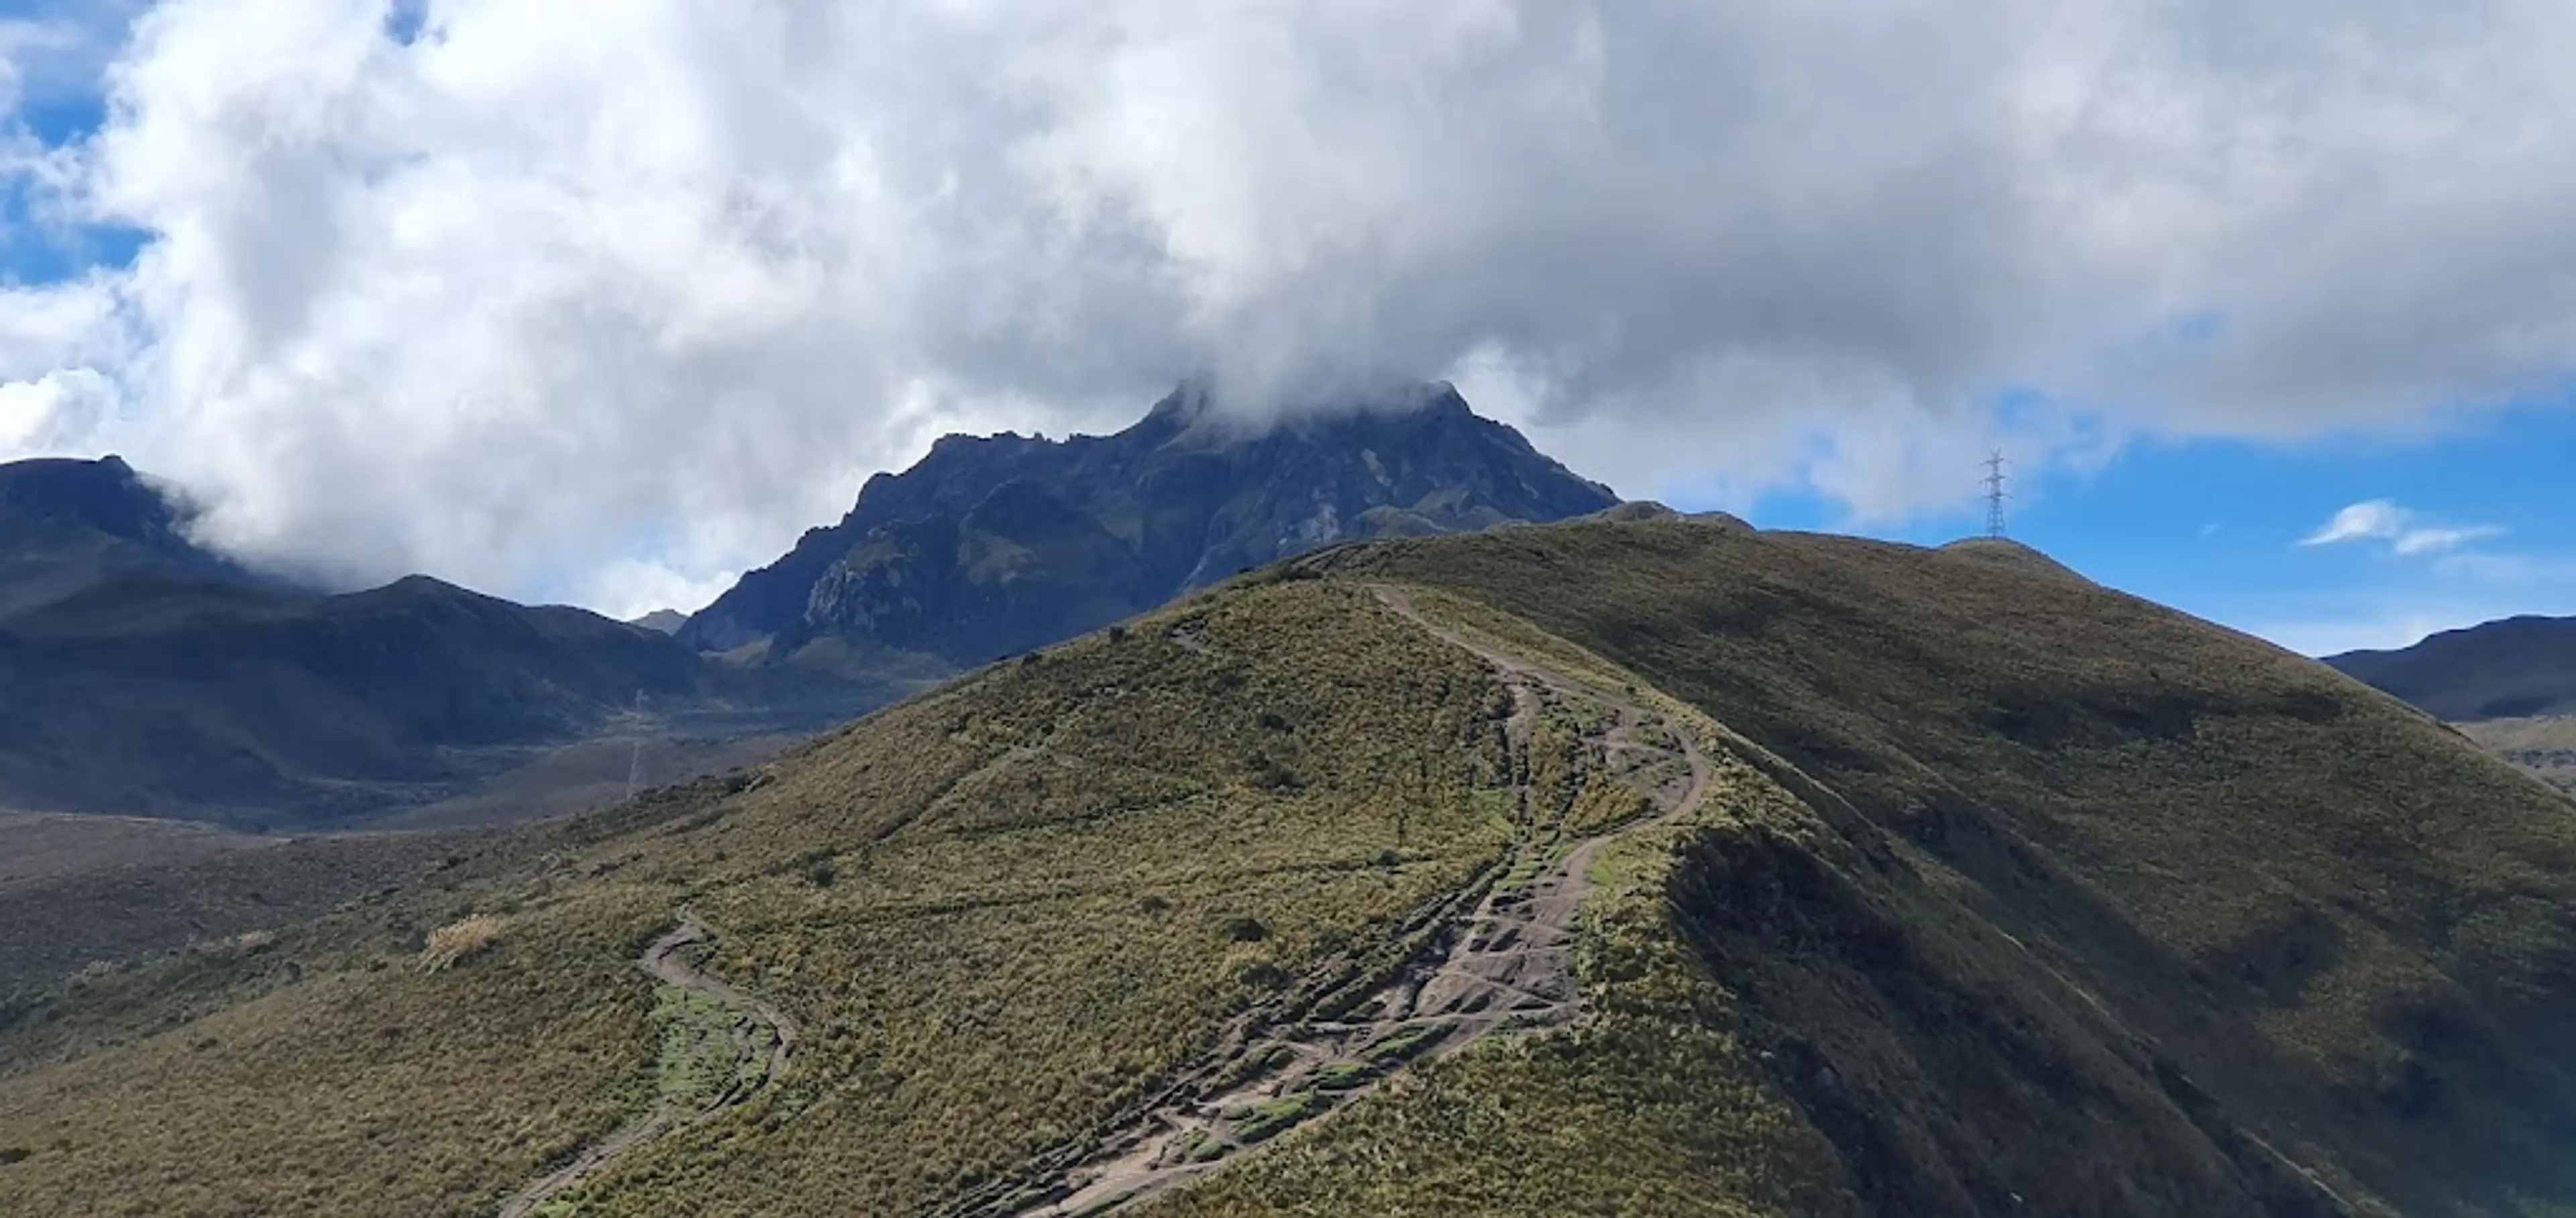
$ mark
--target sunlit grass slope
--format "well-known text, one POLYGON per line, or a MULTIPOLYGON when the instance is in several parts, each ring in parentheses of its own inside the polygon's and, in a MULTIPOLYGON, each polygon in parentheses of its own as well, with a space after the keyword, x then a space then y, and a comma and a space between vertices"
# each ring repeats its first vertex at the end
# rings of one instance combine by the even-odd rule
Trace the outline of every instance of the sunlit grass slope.
POLYGON ((1160 1214, 2563 1213, 2576 1187, 2576 807, 2422 715, 2304 659, 2091 584, 2018 547, 1987 542, 1937 551, 1630 513, 1629 519, 1336 549, 959 681, 817 740, 761 769, 494 839, 283 930, 18 985, 0 1012, 0 1212, 482 1213, 644 1115, 717 1088, 724 1013, 635 969, 637 951, 690 916, 719 932, 704 970, 778 1008, 801 1037, 784 1073, 743 1102, 639 1144, 551 1201, 550 1214, 950 1213, 1087 1148, 1214 1047, 1236 1016, 1272 1009, 1308 979, 1391 970, 1409 928, 1504 859, 1519 803, 1599 810, 1581 749, 1505 741, 1515 698, 1488 665, 1386 607, 1371 587, 1400 585, 1421 615, 1538 667, 1653 707, 1717 768, 1703 803, 1601 849, 1576 961, 1586 1014, 1570 1027, 1484 1040, 1240 1152, 1197 1184, 1149 1202, 1160 1214))
MULTIPOLYGON (((2502 1213, 2576 1190, 2576 808, 2412 709, 2287 652, 2087 582, 2008 542, 1936 550, 1673 521, 1580 526, 1343 551, 1316 562, 1342 576, 1410 580, 1453 590, 1590 649, 1748 738, 1786 797, 1740 800, 1640 865, 1655 880, 1641 910, 1612 902, 1603 915, 1657 952, 1684 942, 1694 963, 1658 972, 1703 1012, 1686 1022, 1673 1004, 1640 1017, 1645 1028, 1688 1027, 1743 1039, 1771 1087, 1833 1144, 1851 1202, 1885 1212, 2214 1212, 2479 1209, 2502 1213)), ((1245 1194, 1242 1213, 1384 1170, 1337 1159, 1281 1174, 1265 1193, 1256 1169, 1208 1192, 1245 1194)), ((1613 1013, 1646 992, 1625 982, 1623 936, 1610 934, 1592 973, 1613 1013)), ((1675 1051, 1633 1058, 1641 1082, 1740 1057, 1675 1051)), ((1470 1097, 1499 1062, 1463 1063, 1440 1085, 1470 1097)), ((1722 1099, 1671 1129, 1700 1129, 1737 1105, 1722 1099)), ((1586 1079, 1620 1067, 1616 1049, 1570 1072, 1586 1079)), ((1359 1139, 1359 1122, 1316 1137, 1359 1139)))
POLYGON ((1497 786, 1499 689, 1483 668, 1344 586, 1297 581, 1230 592, 979 674, 811 744, 738 792, 707 783, 613 815, 530 833, 422 881, 265 941, 199 950, 83 977, 15 1000, 0 1055, 0 1211, 43 1212, 71 1196, 100 1211, 477 1213, 649 1103, 654 1086, 653 985, 629 960, 687 908, 725 932, 711 969, 760 991, 806 1029, 793 1074, 754 1103, 623 1159, 572 1197, 584 1213, 665 1213, 680 1189, 702 1213, 913 1213, 1092 1128, 1204 1045, 1220 1021, 1339 956, 1362 962, 1392 951, 1394 926, 1490 863, 1511 831, 1497 786), (476 913, 499 920, 491 945, 434 972, 421 967, 429 934, 476 913))

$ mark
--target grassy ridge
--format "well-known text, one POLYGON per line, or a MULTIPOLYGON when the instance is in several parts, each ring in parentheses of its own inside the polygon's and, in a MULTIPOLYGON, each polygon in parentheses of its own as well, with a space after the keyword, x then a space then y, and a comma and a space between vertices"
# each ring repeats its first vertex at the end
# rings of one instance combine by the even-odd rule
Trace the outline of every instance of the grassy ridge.
POLYGON ((1652 522, 1539 530, 1339 553, 1325 567, 1446 587, 1612 659, 1776 754, 1782 784, 1834 835, 1830 850, 1788 825, 1759 825, 1692 845, 1671 888, 1677 927, 1738 994, 1745 1027, 1767 1027, 1775 1062, 1832 1064, 1833 1078, 1783 1068, 1776 1081, 1839 1146, 1866 1202, 1934 1210, 2017 1193, 2080 1208, 2255 1207, 2326 1189, 2353 1206, 2474 1204, 2507 1211, 2519 1197, 2576 1195, 2576 1159, 2549 1129, 2576 1127, 2576 816, 2567 804, 2405 705, 2269 645, 2091 585, 2020 547, 1982 543, 1938 552, 1846 539, 1652 522), (2069 1122, 2068 1106, 2123 1116, 2069 1122))
POLYGON ((789 1011, 808 1037, 788 1075, 749 1104, 625 1158, 565 1200, 584 1213, 658 1212, 676 1188, 709 1199, 707 1212, 912 1212, 1089 1131, 1204 1046, 1219 1022, 1336 957, 1367 968, 1395 925, 1492 862, 1511 829, 1489 792, 1503 777, 1493 721, 1501 694, 1487 673, 1347 588, 1293 582, 1240 589, 977 675, 808 746, 739 792, 706 783, 643 808, 518 835, 425 884, 286 931, 254 950, 161 959, 49 997, 45 1013, 0 1032, 0 1145, 32 1152, 0 1173, 0 1210, 78 1194, 110 1212, 182 1200, 217 1211, 475 1213, 651 1104, 663 1028, 633 954, 686 907, 726 932, 708 968, 789 1011), (495 943, 443 970, 419 967, 430 930, 478 912, 501 920, 495 943))
POLYGON ((1623 823, 1637 805, 1594 777, 1579 699, 1540 715, 1524 748, 1503 745, 1512 699, 1480 662, 1379 606, 1365 585, 1397 581, 1442 626, 1649 706, 1718 759, 1716 794, 1686 818, 1634 831, 1600 851, 1578 964, 1586 1021, 1441 1056, 1311 1121, 1280 1101, 1277 1134, 1155 1209, 1171 1214, 2537 1212, 2576 1196, 2576 1159, 2547 1133, 2576 1123, 2576 808, 2413 711, 2297 657, 2099 588, 2009 545, 1936 551, 1646 519, 1336 550, 1037 655, 1004 662, 805 745, 759 771, 481 842, 428 873, 250 938, 89 972, 0 1006, 0 1212, 40 1212, 71 1196, 101 1212, 478 1213, 674 1093, 694 1096, 724 1069, 716 1011, 662 995, 631 959, 685 912, 721 930, 705 969, 791 1016, 802 1038, 784 1073, 742 1105, 642 1145, 550 1203, 549 1213, 930 1213, 1090 1142, 1304 976, 1385 973, 1407 921, 1494 867, 1514 833, 1623 823))
MULTIPOLYGON (((1637 1214, 1816 1215, 1857 1212, 1849 1180, 1831 1145, 1778 1090, 1731 1010, 1733 999, 1679 934, 1668 893, 1687 842, 1715 827, 1753 820, 1813 823, 1751 764, 1721 754, 1713 794, 1680 820, 1627 835, 1607 845, 1595 860, 1578 969, 1589 1017, 1574 1028, 1529 1038, 1489 1041, 1405 1077, 1334 1120, 1304 1131, 1152 1209, 1154 1214, 1206 1218, 1287 1213, 1401 1215, 1637 1214)), ((1604 688, 1632 691, 1714 745, 1727 739, 1724 729, 1595 655, 1468 599, 1416 588, 1414 604, 1450 628, 1604 688)))
POLYGON ((675 1188, 712 1200, 710 1212, 772 1212, 781 1208, 918 1213, 1055 1146, 1078 1141, 1205 1046, 1213 1026, 1336 956, 1363 957, 1411 913, 1492 860, 1509 831, 1477 793, 1499 779, 1485 745, 1498 691, 1475 665, 1425 640, 1348 589, 1288 584, 1224 596, 992 671, 834 742, 681 846, 707 871, 696 905, 729 933, 713 968, 750 981, 821 1033, 795 1083, 764 1104, 651 1149, 605 1174, 577 1199, 601 1213, 653 1212, 675 1188), (771 843, 788 826, 854 822, 822 848, 782 855, 771 843), (948 759, 920 781, 928 756, 948 759))
POLYGON ((2453 725, 2467 737, 2528 770, 2560 790, 2576 795, 2576 716, 2545 716, 2460 723, 2453 725))

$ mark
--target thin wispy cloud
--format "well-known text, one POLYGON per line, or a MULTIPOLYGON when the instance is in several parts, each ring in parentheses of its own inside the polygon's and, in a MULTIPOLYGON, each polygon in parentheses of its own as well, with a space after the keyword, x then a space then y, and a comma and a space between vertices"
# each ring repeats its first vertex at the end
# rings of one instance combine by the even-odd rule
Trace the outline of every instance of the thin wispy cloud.
POLYGON ((2543 555, 2464 552, 2445 555, 2434 562, 2433 570, 2446 578, 2510 587, 2556 589, 2576 592, 2576 559, 2543 555))
POLYGON ((2309 547, 2351 543, 2384 542, 2389 552, 2403 557, 2449 553, 2476 541, 2501 535, 2504 529, 2490 525, 2455 526, 2420 524, 2418 514, 2390 500, 2380 499, 2354 503, 2338 511, 2324 526, 2300 541, 2299 545, 2309 547))
POLYGON ((2396 554, 2408 556, 2449 552, 2471 542, 2501 535, 2504 530, 2497 526, 2473 526, 2454 528, 2427 528, 2410 530, 2399 535, 2391 546, 2396 554))

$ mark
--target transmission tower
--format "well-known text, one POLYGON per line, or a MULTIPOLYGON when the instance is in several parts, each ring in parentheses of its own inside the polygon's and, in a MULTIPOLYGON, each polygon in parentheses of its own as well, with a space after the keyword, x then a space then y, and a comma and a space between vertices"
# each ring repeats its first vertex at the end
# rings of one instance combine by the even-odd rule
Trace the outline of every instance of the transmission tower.
POLYGON ((645 727, 644 706, 645 693, 640 689, 635 696, 631 722, 633 732, 629 771, 626 783, 625 799, 631 801, 639 792, 641 785, 645 727))
POLYGON ((1987 533, 1989 537, 2003 538, 2006 534, 2005 502, 2007 497, 2005 487, 2005 457, 1999 449, 1991 452, 1985 464, 1988 472, 1984 480, 1987 490, 1987 533))

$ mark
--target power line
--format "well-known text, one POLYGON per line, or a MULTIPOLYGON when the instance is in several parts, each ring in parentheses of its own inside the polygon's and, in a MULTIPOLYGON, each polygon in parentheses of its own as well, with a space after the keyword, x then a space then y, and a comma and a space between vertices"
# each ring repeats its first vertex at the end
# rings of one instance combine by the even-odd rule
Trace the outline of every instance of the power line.
POLYGON ((645 692, 639 689, 635 696, 631 722, 633 733, 629 772, 627 777, 625 799, 631 802, 640 791, 642 774, 642 758, 645 730, 644 706, 645 692))
POLYGON ((1988 472, 1984 481, 1987 488, 1987 503, 1988 509, 1987 532, 1989 537, 2003 538, 2006 534, 2005 501, 2007 497, 2005 487, 2005 457, 1998 448, 1992 451, 1985 464, 1988 472))

